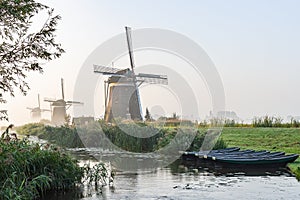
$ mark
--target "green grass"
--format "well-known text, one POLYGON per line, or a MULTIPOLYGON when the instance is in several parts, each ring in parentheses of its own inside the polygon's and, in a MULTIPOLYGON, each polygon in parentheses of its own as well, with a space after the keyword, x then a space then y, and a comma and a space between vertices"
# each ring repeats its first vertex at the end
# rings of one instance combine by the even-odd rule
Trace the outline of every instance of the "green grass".
MULTIPOLYGON (((300 154, 300 128, 224 128, 221 137, 226 143, 230 147, 236 146, 245 149, 261 150, 278 151, 283 151, 287 153, 293 153, 300 154)), ((295 162, 287 165, 300 181, 300 159, 298 158, 295 162)))

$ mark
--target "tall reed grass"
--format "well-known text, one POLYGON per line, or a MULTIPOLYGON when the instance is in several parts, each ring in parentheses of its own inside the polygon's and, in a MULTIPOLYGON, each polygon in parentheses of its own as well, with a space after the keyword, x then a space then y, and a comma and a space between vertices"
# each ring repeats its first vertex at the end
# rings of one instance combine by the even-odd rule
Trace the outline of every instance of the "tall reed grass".
POLYGON ((98 183, 101 182, 99 178, 105 178, 108 174, 104 165, 100 169, 96 171, 88 167, 79 167, 76 160, 72 158, 68 155, 60 151, 52 145, 45 145, 33 144, 25 139, 20 141, 16 140, 0 140, 0 199, 5 199, 9 200, 14 199, 34 199, 42 195, 47 191, 52 190, 66 190, 74 187, 82 183, 83 178, 91 180, 98 183), (98 176, 98 180, 91 179, 98 176))

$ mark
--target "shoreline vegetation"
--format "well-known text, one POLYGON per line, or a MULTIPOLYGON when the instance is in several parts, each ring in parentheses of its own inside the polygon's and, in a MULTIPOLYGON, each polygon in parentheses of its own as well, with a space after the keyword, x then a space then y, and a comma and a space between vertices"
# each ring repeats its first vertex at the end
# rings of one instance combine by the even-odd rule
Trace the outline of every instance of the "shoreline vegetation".
POLYGON ((6 200, 15 199, 35 199, 43 196, 49 191, 65 191, 76 188, 85 182, 89 185, 100 186, 100 187, 106 184, 105 180, 108 176, 108 172, 104 164, 100 163, 92 167, 87 165, 80 167, 77 161, 54 145, 32 143, 25 138, 21 140, 17 139, 16 137, 12 138, 7 134, 6 137, 0 140, 0 183, 1 187, 0 192, 0 199, 6 200))
MULTIPOLYGON (((62 147, 67 148, 99 147, 101 147, 109 149, 109 146, 106 146, 108 140, 123 150, 141 153, 151 152, 160 149, 170 143, 178 133, 180 128, 171 126, 167 127, 155 126, 149 126, 145 123, 133 124, 135 123, 124 123, 116 125, 107 125, 101 120, 82 126, 65 125, 59 127, 51 126, 40 123, 35 123, 27 124, 17 128, 17 133, 26 136, 36 136, 40 139, 43 139, 62 147), (153 135, 149 137, 145 133, 153 135), (144 133, 145 137, 137 137, 143 135, 144 133)), ((195 137, 188 151, 195 151, 199 150, 207 133, 207 129, 191 128, 191 133, 195 134, 195 137)), ((221 137, 217 140, 213 149, 219 149, 228 147, 221 137)), ((179 144, 186 141, 186 137, 178 137, 176 142, 179 144)))
MULTIPOLYGON (((44 139, 63 147, 69 148, 82 147, 96 147, 108 142, 104 140, 108 139, 114 144, 125 150, 133 152, 150 152, 161 148, 168 144, 176 136, 178 129, 178 123, 174 122, 160 126, 154 126, 155 122, 142 122, 135 126, 128 122, 114 126, 105 124, 102 119, 94 123, 90 123, 81 127, 71 125, 67 125, 59 127, 55 127, 36 123, 28 124, 17 128, 18 134, 27 135, 34 135, 41 139, 44 139), (154 136, 147 138, 141 138, 132 136, 144 131, 149 126, 151 132, 155 132, 154 136), (99 136, 99 129, 102 129, 105 135, 99 136), (131 133, 133 135, 128 135, 123 131, 131 133), (102 140, 102 144, 96 142, 102 140)), ((201 122, 196 125, 197 134, 188 151, 196 151, 200 149, 206 133, 212 124, 219 125, 223 123, 223 130, 213 149, 216 149, 237 146, 243 149, 278 151, 283 151, 289 154, 295 153, 300 155, 300 135, 299 122, 293 119, 288 123, 283 123, 280 118, 266 116, 259 118, 254 118, 252 124, 248 124, 238 123, 233 120, 226 120, 222 121, 214 119, 209 122, 201 122)), ((288 164, 288 167, 295 176, 300 180, 300 160, 299 158, 293 163, 288 164)), ((192 124, 194 123, 188 123, 189 127, 192 124)))

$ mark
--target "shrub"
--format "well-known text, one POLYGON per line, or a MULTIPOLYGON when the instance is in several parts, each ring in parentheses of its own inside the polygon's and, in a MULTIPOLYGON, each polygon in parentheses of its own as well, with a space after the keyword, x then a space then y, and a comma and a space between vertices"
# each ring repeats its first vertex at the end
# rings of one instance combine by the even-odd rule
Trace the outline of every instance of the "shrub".
POLYGON ((108 172, 104 164, 100 163, 91 168, 90 166, 79 167, 76 160, 72 158, 68 155, 57 150, 56 147, 49 145, 42 145, 30 143, 26 140, 19 141, 15 140, 8 141, 0 140, 0 199, 34 199, 45 193, 48 190, 64 190, 73 188, 85 180, 89 180, 88 185, 94 184, 96 186, 100 185, 101 186, 106 184, 105 180, 108 176, 108 172))

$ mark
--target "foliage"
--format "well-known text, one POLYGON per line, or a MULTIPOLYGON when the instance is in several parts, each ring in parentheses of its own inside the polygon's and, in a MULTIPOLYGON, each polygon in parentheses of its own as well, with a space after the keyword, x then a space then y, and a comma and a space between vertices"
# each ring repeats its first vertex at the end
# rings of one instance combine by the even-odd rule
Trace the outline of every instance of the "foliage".
POLYGON ((227 143, 225 142, 226 141, 221 138, 218 138, 218 139, 215 144, 213 148, 214 150, 218 149, 222 149, 227 148, 227 143))
POLYGON ((217 118, 213 118, 208 121, 204 120, 199 122, 198 124, 198 128, 207 128, 216 126, 231 127, 259 127, 263 127, 268 128, 266 127, 275 128, 296 128, 300 127, 300 121, 297 120, 293 118, 291 118, 289 122, 284 122, 282 117, 271 116, 265 115, 266 116, 258 117, 254 117, 251 123, 248 124, 241 121, 240 122, 233 119, 221 118, 223 119, 217 118))
POLYGON ((300 167, 297 167, 296 171, 295 169, 295 174, 298 180, 300 181, 300 167))
POLYGON ((60 146, 65 147, 71 148, 80 147, 84 147, 78 134, 75 128, 70 126, 66 126, 56 127, 45 125, 41 123, 30 123, 16 128, 17 133, 21 135, 34 136, 38 136, 38 138, 47 140, 60 146))
POLYGON ((32 144, 25 140, 18 141, 14 140, 9 142, 1 140, 0 143, 0 184, 1 188, 0 193, 0 199, 32 199, 37 197, 41 194, 50 189, 67 189, 75 186, 76 183, 80 183, 81 179, 83 176, 83 169, 78 166, 76 161, 67 155, 59 152, 57 149, 50 146, 41 146, 37 144, 32 144))
POLYGON ((179 119, 179 117, 175 111, 172 115, 172 117, 168 119, 175 119, 173 120, 179 119))
POLYGON ((63 147, 73 148, 78 147, 84 147, 84 146, 78 134, 76 129, 74 127, 64 126, 57 127, 47 126, 48 125, 44 126, 44 132, 41 132, 38 137, 41 139, 47 140, 56 144, 63 147))
POLYGON ((291 118, 290 122, 284 123, 283 124, 283 120, 281 117, 267 116, 268 115, 261 117, 254 117, 254 118, 252 122, 252 126, 255 127, 268 127, 285 128, 296 128, 300 127, 300 122, 293 118, 291 118))
POLYGON ((208 122, 205 120, 201 121, 200 122, 198 125, 198 128, 208 128, 209 126, 208 122))
MULTIPOLYGON (((159 138, 157 146, 156 144, 156 149, 158 149, 162 148, 171 142, 174 138, 177 133, 177 131, 173 129, 164 129, 163 134, 160 138, 159 138)), ((198 130, 194 139, 187 151, 199 151, 203 143, 207 130, 203 129, 204 130, 198 130)), ((228 147, 227 146, 223 139, 218 139, 215 144, 213 148, 214 149, 219 149, 224 148, 228 147)), ((185 142, 183 141, 178 141, 181 142, 185 142)))
POLYGON ((263 117, 254 117, 253 121, 252 122, 253 127, 283 127, 282 121, 284 120, 280 117, 279 117, 267 116, 267 115, 263 117))
POLYGON ((145 120, 148 121, 153 121, 153 119, 147 107, 146 109, 145 120))
MULTIPOLYGON (((74 148, 77 147, 101 147, 109 149, 108 142, 112 143, 121 149, 133 152, 152 152, 165 146, 170 143, 178 132, 177 128, 154 127, 143 123, 136 124, 132 123, 127 123, 119 124, 118 126, 105 124, 102 120, 94 123, 90 123, 81 127, 64 126, 58 127, 47 126, 42 124, 28 124, 18 128, 17 131, 19 134, 32 135, 32 133, 42 139, 45 139, 58 145, 64 147, 74 148), (35 130, 40 130, 41 132, 37 134, 35 130), (33 132, 31 133, 30 125, 32 128, 33 132), (35 126, 41 126, 38 128, 35 126)), ((206 134, 205 129, 202 132, 198 131, 189 149, 190 150, 199 150, 206 134)), ((178 137, 176 143, 181 144, 186 142, 189 135, 178 137)), ((217 142, 214 148, 221 148, 226 147, 226 144, 222 141, 217 141, 217 142)))
POLYGON ((28 135, 28 136, 30 135, 37 136, 42 133, 45 132, 45 126, 41 123, 28 123, 30 124, 26 124, 20 127, 17 127, 16 132, 17 130, 18 134, 24 135, 28 135))
POLYGON ((119 147, 124 150, 135 152, 152 152, 157 141, 162 135, 162 130, 149 126, 140 126, 136 124, 132 123, 123 123, 125 124, 120 124, 117 126, 111 126, 104 124, 100 125, 107 138, 115 145, 119 147), (148 138, 147 134, 151 134, 151 136, 154 132, 153 136, 149 137, 148 138))
POLYGON ((8 139, 0 140, 0 199, 32 199, 36 198, 50 190, 60 191, 64 191, 68 189, 74 188, 80 183, 87 182, 88 186, 94 185, 96 187, 106 185, 107 180, 113 181, 113 177, 108 177, 109 173, 106 167, 103 163, 99 163, 91 167, 87 165, 83 167, 79 167, 76 160, 64 153, 59 151, 57 147, 47 144, 42 145, 31 143, 25 139, 20 141, 9 137, 8 139))
POLYGON ((291 118, 290 123, 290 127, 292 127, 296 128, 300 127, 300 122, 293 118, 291 118))
MULTIPOLYGON (((59 58, 64 51, 61 47, 61 45, 55 41, 55 33, 58 21, 61 17, 58 15, 54 16, 53 13, 54 10, 40 3, 38 3, 34 0, 0 0, 0 7, 0 74, 1 78, 0 85, 0 93, 8 93, 14 97, 14 87, 18 88, 25 96, 29 88, 29 84, 25 81, 28 72, 34 71, 43 72, 42 63, 54 59, 59 58), (33 24, 33 18, 43 11, 46 12, 48 17, 42 26, 42 27, 35 31, 32 30, 33 24)), ((4 111, 0 111, 0 119, 7 118, 4 111)), ((1 103, 7 102, 4 99, 0 98, 1 103)))

